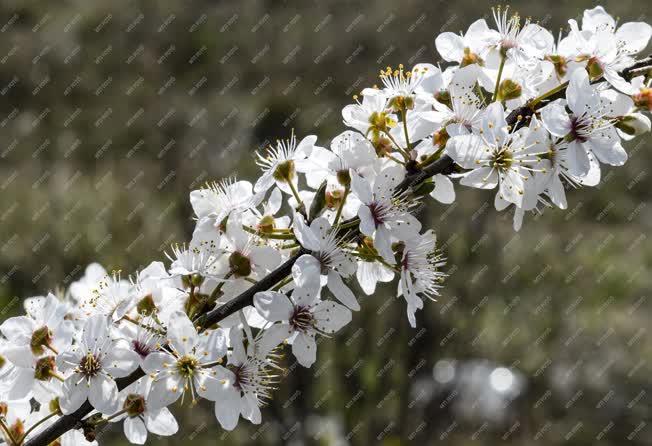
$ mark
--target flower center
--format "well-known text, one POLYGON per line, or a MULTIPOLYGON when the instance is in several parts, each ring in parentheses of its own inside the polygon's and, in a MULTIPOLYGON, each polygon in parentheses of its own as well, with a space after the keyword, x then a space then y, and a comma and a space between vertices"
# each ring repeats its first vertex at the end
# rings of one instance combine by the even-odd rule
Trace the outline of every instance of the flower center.
POLYGON ((371 212, 376 228, 384 223, 387 211, 387 207, 385 204, 374 201, 368 206, 371 212))
POLYGON ((508 150, 504 149, 496 152, 492 157, 490 164, 493 168, 500 170, 506 170, 510 168, 513 162, 512 153, 508 150))
POLYGON ((300 306, 295 306, 293 313, 289 321, 290 324, 295 330, 305 332, 314 326, 314 318, 308 307, 300 306))
POLYGON ((88 378, 96 376, 101 369, 101 362, 99 356, 93 354, 89 352, 87 355, 82 358, 79 364, 78 372, 88 378))
POLYGON ((585 122, 577 117, 571 117, 571 126, 570 135, 573 140, 577 140, 582 143, 588 141, 587 134, 588 136, 589 125, 585 122))
POLYGON ((151 352, 152 350, 147 344, 141 341, 137 340, 133 340, 132 343, 133 348, 135 352, 143 358, 147 357, 151 352))
POLYGON ((178 360, 176 365, 178 374, 186 378, 191 378, 194 374, 198 367, 198 362, 196 358, 192 356, 186 355, 178 360))

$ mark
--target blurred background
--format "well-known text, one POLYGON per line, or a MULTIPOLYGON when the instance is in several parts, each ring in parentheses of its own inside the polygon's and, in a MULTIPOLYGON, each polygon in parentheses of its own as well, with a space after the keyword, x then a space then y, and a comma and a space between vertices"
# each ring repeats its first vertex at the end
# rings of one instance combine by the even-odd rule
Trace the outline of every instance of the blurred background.
MULTIPOLYGON (((288 136, 292 128, 300 135, 316 133, 322 146, 344 129, 339 111, 363 87, 376 83, 378 70, 388 65, 438 61, 433 38, 442 31, 461 31, 482 15, 490 17, 490 3, 470 1, 199 1, 55 1, 3 0, 0 4, 0 308, 2 319, 21 312, 21 299, 69 285, 92 260, 128 273, 162 256, 172 242, 188 241, 194 224, 187 194, 203 183, 237 173, 240 179, 255 179, 253 152, 267 141, 288 136)), ((254 444, 365 445, 441 444, 450 445, 652 445, 652 344, 650 340, 652 243, 648 240, 652 223, 651 138, 647 136, 625 145, 631 159, 622 169, 606 169, 600 188, 569 191, 569 211, 548 210, 538 219, 528 215, 521 233, 512 232, 511 214, 493 211, 493 194, 457 188, 458 200, 448 208, 431 201, 424 211, 425 226, 434 227, 447 254, 450 277, 440 299, 418 315, 418 329, 408 327, 404 301, 395 299, 393 285, 364 300, 363 309, 345 331, 320 343, 317 363, 308 371, 288 361, 288 372, 258 427, 243 423, 231 434, 220 430, 210 407, 173 409, 183 425, 178 436, 150 440, 151 444, 242 445, 254 444)), ((555 31, 565 26, 567 18, 579 17, 592 1, 513 1, 512 8, 555 31)), ((621 22, 650 19, 650 2, 615 0, 603 4, 621 22)), ((102 437, 102 445, 127 444, 117 426, 102 437)))

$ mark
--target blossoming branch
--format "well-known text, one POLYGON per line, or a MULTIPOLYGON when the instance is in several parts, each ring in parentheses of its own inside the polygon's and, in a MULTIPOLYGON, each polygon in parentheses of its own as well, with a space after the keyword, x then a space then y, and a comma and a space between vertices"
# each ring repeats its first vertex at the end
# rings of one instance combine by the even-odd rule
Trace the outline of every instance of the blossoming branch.
POLYGON ((95 435, 109 423, 122 423, 126 438, 133 444, 145 444, 149 433, 166 436, 177 433, 178 424, 168 407, 177 401, 192 408, 201 398, 214 402, 215 417, 222 429, 233 430, 241 420, 260 424, 261 410, 279 384, 284 354, 292 355, 302 367, 310 367, 316 360, 318 336, 329 336, 351 322, 360 307, 354 281, 365 294, 373 295, 379 283, 395 282, 396 297, 404 298, 409 325, 417 326, 418 310, 441 294, 445 260, 432 230, 422 227, 418 212, 427 199, 450 205, 455 199, 455 182, 467 187, 494 190, 496 211, 513 207, 513 229, 519 230, 526 214, 548 207, 567 208, 566 189, 599 184, 603 165, 620 166, 628 160, 622 143, 650 130, 652 59, 636 57, 648 44, 652 29, 646 22, 619 25, 601 6, 584 12, 581 23, 569 19, 570 31, 556 42, 549 30, 496 7, 493 28, 483 18, 471 24, 465 34, 441 33, 434 42, 445 65, 422 64, 381 70, 379 87, 367 88, 342 110, 343 124, 349 128, 322 147, 316 136, 290 136, 256 155, 262 175, 253 183, 232 178, 214 182, 189 194, 197 223, 190 243, 170 248, 167 262, 156 261, 127 279, 94 263, 62 294, 26 299, 24 316, 10 318, 0 325, 0 433, 6 444, 35 446, 96 444, 95 435))

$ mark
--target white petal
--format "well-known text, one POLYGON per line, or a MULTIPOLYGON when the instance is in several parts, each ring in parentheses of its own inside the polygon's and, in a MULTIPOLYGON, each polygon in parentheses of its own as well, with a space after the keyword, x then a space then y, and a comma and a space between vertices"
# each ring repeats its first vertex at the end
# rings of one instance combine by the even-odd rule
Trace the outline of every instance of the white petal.
POLYGON ((198 339, 198 335, 196 330, 192 323, 184 312, 178 311, 172 313, 168 325, 168 336, 172 345, 178 353, 182 356, 191 352, 192 348, 197 344, 198 339))
POLYGON ((59 402, 62 413, 67 415, 77 410, 87 399, 89 392, 89 388, 85 379, 82 379, 82 376, 78 374, 73 374, 64 381, 62 389, 62 394, 60 397, 59 402))
POLYGON ((486 147, 483 141, 479 136, 471 134, 460 135, 450 138, 446 145, 446 151, 456 163, 466 169, 475 169, 477 166, 477 161, 484 158, 486 147))
POLYGON ((36 327, 34 320, 26 316, 19 316, 17 317, 13 317, 8 319, 0 325, 0 332, 10 341, 14 342, 22 340, 30 341, 33 331, 40 327, 36 327))
POLYGON ((652 34, 652 27, 648 24, 644 22, 628 22, 620 26, 616 33, 616 37, 630 54, 638 53, 646 48, 652 34))
POLYGON ((292 351, 298 362, 305 367, 310 367, 316 361, 316 352, 317 348, 314 336, 304 333, 299 333, 292 343, 292 351))
POLYGON ((273 349, 289 338, 292 332, 288 324, 275 324, 265 330, 261 338, 257 343, 258 350, 261 356, 265 356, 273 349))
POLYGON ((360 223, 359 228, 361 233, 368 236, 372 236, 376 228, 376 224, 371 211, 368 206, 362 204, 358 209, 358 216, 360 219, 360 223))
POLYGON ((618 136, 615 131, 612 131, 610 135, 606 135, 602 138, 592 138, 584 144, 588 145, 592 150, 592 151, 601 163, 603 163, 615 166, 621 166, 626 162, 628 158, 627 154, 621 144, 618 136))
POLYGON ((553 135, 559 137, 563 137, 567 135, 571 129, 571 121, 565 109, 564 101, 560 99, 553 102, 540 109, 544 127, 553 135))
POLYGON ((360 307, 352 292, 344 283, 340 275, 333 271, 329 271, 328 276, 328 287, 329 289, 337 299, 349 308, 355 311, 359 311, 360 307))
POLYGON ((245 393, 244 397, 241 400, 241 413, 244 418, 249 420, 254 424, 260 424, 261 420, 261 414, 260 409, 258 405, 256 397, 250 393, 245 393))
POLYGON ((170 436, 174 434, 178 431, 178 424, 174 416, 166 407, 153 411, 149 410, 145 412, 144 417, 145 424, 148 430, 156 435, 165 436, 170 436))
POLYGON ((438 201, 445 204, 449 204, 455 202, 455 194, 454 187, 452 181, 448 177, 444 175, 438 174, 433 177, 433 180, 435 188, 433 190, 429 195, 434 198, 438 201))
POLYGON ((155 372, 166 370, 176 362, 175 358, 168 353, 160 352, 151 352, 145 359, 142 365, 144 371, 148 373, 157 373, 155 372))
POLYGON ((114 347, 107 354, 103 361, 103 368, 115 378, 127 376, 137 368, 140 361, 140 357, 136 352, 124 348, 114 347))
POLYGON ((222 428, 228 431, 233 430, 237 425, 240 414, 240 392, 233 388, 229 382, 223 384, 222 391, 218 400, 215 405, 215 415, 222 428))
POLYGON ((106 316, 99 314, 92 316, 86 321, 83 330, 82 340, 89 349, 93 349, 95 345, 101 346, 107 344, 105 342, 109 335, 109 331, 108 322, 106 316))
POLYGON ((150 391, 147 398, 147 404, 149 409, 159 409, 175 402, 183 394, 183 382, 177 375, 168 376, 155 378, 152 383, 150 391))
POLYGON ((497 172, 493 169, 489 167, 483 167, 481 168, 475 169, 468 173, 460 180, 460 184, 471 187, 483 189, 492 189, 497 186, 499 177, 497 172))
POLYGON ((316 326, 320 331, 327 333, 333 333, 339 330, 352 320, 352 314, 349 309, 333 301, 321 301, 313 308, 312 312, 317 321, 316 326))
POLYGON ((100 412, 107 415, 113 414, 118 409, 118 390, 117 385, 114 380, 104 375, 100 374, 90 379, 90 387, 88 397, 89 401, 94 408, 100 412))
POLYGON ((438 35, 435 41, 436 48, 443 59, 449 62, 460 62, 464 55, 464 42, 460 36, 451 32, 445 32, 438 35))
POLYGON ((293 310, 293 305, 285 294, 272 291, 265 291, 256 293, 253 300, 254 306, 263 317, 270 322, 287 321, 291 317, 293 310))
POLYGON ((319 241, 317 237, 305 223, 302 215, 295 213, 294 217, 293 226, 294 233, 297 239, 302 246, 310 250, 319 250, 319 241))
POLYGON ((318 260, 310 254, 304 254, 296 261, 292 268, 292 272, 293 278, 297 286, 302 286, 307 283, 314 283, 315 281, 319 281, 320 271, 320 265, 318 260))
POLYGON ((127 439, 133 444, 144 444, 147 439, 147 431, 146 427, 144 423, 139 416, 134 417, 127 417, 124 422, 124 432, 127 439))

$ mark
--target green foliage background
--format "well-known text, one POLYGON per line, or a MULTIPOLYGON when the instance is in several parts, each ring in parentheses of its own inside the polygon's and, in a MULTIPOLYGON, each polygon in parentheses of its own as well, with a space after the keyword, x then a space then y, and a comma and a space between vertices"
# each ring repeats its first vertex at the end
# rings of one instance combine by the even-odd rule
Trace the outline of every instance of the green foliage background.
MULTIPOLYGON (((256 179, 252 152, 267 141, 288 136, 292 128, 300 135, 316 133, 322 146, 343 129, 339 111, 361 87, 377 83, 376 72, 387 65, 438 62, 433 39, 439 32, 464 30, 482 14, 490 18, 490 3, 469 1, 199 1, 4 1, 0 5, 0 294, 2 319, 21 312, 21 299, 69 284, 91 260, 127 274, 163 255, 170 243, 188 241, 194 224, 187 193, 204 182, 236 174, 242 179, 256 179)), ((651 225, 650 136, 625 145, 631 159, 622 169, 605 168, 600 188, 569 191, 569 211, 548 210, 540 217, 528 216, 521 233, 511 231, 511 214, 494 212, 492 194, 457 188, 458 200, 448 208, 431 201, 422 213, 426 226, 434 226, 447 253, 450 276, 439 302, 427 303, 416 330, 408 328, 403 301, 395 299, 392 286, 362 299, 364 308, 345 331, 321 342, 318 362, 308 371, 287 360, 288 373, 258 427, 243 423, 230 435, 219 429, 209 404, 194 410, 175 408, 183 430, 176 437, 156 439, 151 444, 373 444, 652 445, 650 309, 652 247, 648 239, 651 225), (445 389, 433 379, 433 366, 440 360, 453 360, 458 374, 468 364, 510 367, 523 383, 519 396, 506 405, 483 412, 490 390, 488 381, 475 374, 479 390, 465 384, 445 389)), ((593 4, 587 1, 518 1, 511 7, 555 30, 593 4)), ((603 3, 620 21, 651 20, 648 2, 622 0, 603 3)), ((117 426, 101 437, 105 445, 127 444, 117 426)))

